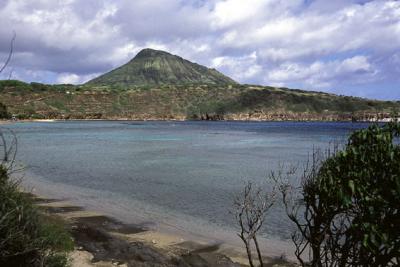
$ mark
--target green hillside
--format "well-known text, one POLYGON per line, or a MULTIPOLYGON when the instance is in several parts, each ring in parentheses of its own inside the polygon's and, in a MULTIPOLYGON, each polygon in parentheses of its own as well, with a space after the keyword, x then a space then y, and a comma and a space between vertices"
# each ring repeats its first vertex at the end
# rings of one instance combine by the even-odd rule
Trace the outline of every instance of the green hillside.
POLYGON ((323 93, 272 87, 245 85, 236 84, 232 85, 172 85, 136 86, 121 88, 117 87, 84 85, 79 86, 69 85, 48 85, 36 83, 25 83, 18 81, 0 81, 0 102, 6 105, 9 112, 20 118, 53 119, 111 119, 164 120, 168 119, 249 120, 348 120, 366 120, 389 117, 400 111, 400 101, 381 101, 323 93))
POLYGON ((137 54, 133 59, 124 65, 92 80, 87 83, 88 85, 103 86, 121 86, 119 87, 134 86, 163 85, 166 84, 171 85, 194 84, 211 84, 218 85, 235 84, 236 82, 217 71, 186 60, 178 56, 162 51, 150 49, 144 49, 137 54))

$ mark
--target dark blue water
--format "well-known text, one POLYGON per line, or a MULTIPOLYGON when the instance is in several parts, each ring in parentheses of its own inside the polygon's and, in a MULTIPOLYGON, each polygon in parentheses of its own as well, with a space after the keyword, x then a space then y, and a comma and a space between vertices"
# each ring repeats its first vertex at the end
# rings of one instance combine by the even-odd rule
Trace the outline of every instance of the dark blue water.
MULTIPOLYGON (((332 141, 344 142, 349 133, 357 129, 367 127, 369 124, 341 123, 249 122, 133 122, 86 121, 82 122, 19 123, 9 126, 18 134, 19 146, 18 158, 27 166, 27 178, 31 184, 59 191, 54 194, 61 194, 80 203, 111 210, 114 215, 127 218, 128 214, 147 220, 168 224, 180 229, 223 229, 230 231, 234 229, 234 218, 229 212, 232 206, 234 196, 242 189, 244 181, 251 180, 265 187, 271 186, 266 178, 268 171, 276 169, 281 163, 301 166, 315 147, 325 148, 332 141), (203 227, 195 228, 196 223, 203 227)), ((278 238, 287 238, 290 227, 281 209, 278 207, 272 210, 267 222, 267 232, 278 238)))

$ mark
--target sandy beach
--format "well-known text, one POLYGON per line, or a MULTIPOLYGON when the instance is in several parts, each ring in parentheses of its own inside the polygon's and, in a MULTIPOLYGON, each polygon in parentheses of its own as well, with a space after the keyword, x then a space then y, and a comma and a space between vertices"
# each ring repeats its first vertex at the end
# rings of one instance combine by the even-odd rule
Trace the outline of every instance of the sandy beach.
MULTIPOLYGON (((161 264, 152 266, 175 266, 180 260, 192 266, 247 266, 247 259, 243 249, 227 245, 215 243, 207 243, 202 240, 190 240, 184 235, 166 233, 149 229, 144 225, 127 224, 101 213, 87 210, 62 199, 57 199, 34 195, 28 192, 40 208, 51 215, 56 216, 64 220, 74 239, 76 246, 75 250, 70 255, 72 266, 94 266, 99 267, 116 266, 134 266, 132 262, 137 262, 138 266, 151 266, 145 264, 161 264)), ((294 266, 279 258, 265 257, 266 266, 294 266)))

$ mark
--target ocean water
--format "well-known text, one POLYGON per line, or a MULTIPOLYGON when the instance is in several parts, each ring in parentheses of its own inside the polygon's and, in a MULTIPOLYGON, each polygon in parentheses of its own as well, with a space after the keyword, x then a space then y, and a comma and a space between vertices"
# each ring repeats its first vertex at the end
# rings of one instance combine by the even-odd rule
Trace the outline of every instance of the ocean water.
MULTIPOLYGON (((19 136, 18 159, 26 168, 24 183, 44 194, 65 198, 77 204, 85 206, 91 209, 100 210, 126 221, 133 221, 143 223, 155 228, 164 226, 181 231, 187 231, 195 234, 224 239, 221 233, 232 234, 235 230, 235 221, 231 213, 234 197, 243 187, 245 181, 251 180, 267 189, 271 184, 266 175, 281 164, 303 166, 314 148, 326 148, 332 142, 345 142, 347 136, 354 130, 367 127, 366 123, 235 122, 146 122, 112 121, 73 121, 71 122, 48 122, 18 123, 8 126, 19 136)), ((289 237, 292 228, 285 216, 281 206, 277 205, 268 215, 264 235, 274 239, 284 240, 289 237)))

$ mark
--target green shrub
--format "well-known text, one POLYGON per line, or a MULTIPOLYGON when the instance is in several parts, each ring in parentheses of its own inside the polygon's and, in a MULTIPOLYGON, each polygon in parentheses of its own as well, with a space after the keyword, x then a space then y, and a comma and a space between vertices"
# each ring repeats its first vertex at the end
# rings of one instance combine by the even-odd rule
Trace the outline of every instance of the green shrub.
POLYGON ((288 201, 296 192, 290 184, 281 183, 281 190, 288 215, 297 227, 297 232, 292 236, 296 249, 296 255, 303 266, 392 266, 400 264, 400 146, 398 138, 400 134, 400 123, 390 123, 382 127, 375 125, 371 126, 367 129, 357 131, 352 134, 343 150, 337 151, 324 160, 321 156, 315 154, 309 168, 304 173, 299 193, 300 197, 294 201, 288 201), (304 256, 310 252, 309 262, 304 256))
POLYGON ((0 88, 9 87, 15 87, 28 88, 30 87, 29 84, 21 81, 15 80, 1 80, 0 83, 0 88))
POLYGON ((377 265, 386 266, 396 259, 398 264, 400 259, 400 145, 394 142, 394 138, 400 136, 400 125, 392 123, 382 127, 375 125, 365 130, 358 131, 352 134, 345 149, 325 161, 320 170, 317 187, 323 200, 335 209, 338 215, 344 215, 350 223, 341 230, 345 230, 344 238, 337 244, 340 249, 340 255, 350 257, 353 264, 366 266, 377 265))
POLYGON ((71 238, 62 224, 41 213, 34 205, 29 197, 19 191, 18 184, 12 181, 4 167, 0 165, 0 266, 41 266, 42 262, 46 266, 66 266, 68 261, 66 253, 73 249, 73 243, 71 238))
POLYGON ((45 84, 35 82, 31 82, 30 84, 31 88, 35 91, 44 91, 48 90, 50 86, 45 84))
POLYGON ((9 119, 11 116, 7 109, 7 108, 4 104, 0 102, 0 119, 9 119))

